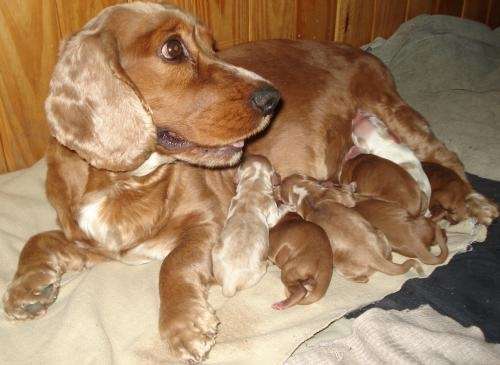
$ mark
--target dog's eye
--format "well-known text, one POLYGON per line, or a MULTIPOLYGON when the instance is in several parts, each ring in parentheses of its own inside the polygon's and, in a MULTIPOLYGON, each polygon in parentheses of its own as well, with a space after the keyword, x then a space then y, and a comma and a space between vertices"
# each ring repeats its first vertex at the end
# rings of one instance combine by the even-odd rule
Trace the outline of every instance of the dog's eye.
POLYGON ((185 54, 183 44, 178 38, 174 37, 168 39, 163 45, 161 49, 161 55, 165 60, 170 61, 178 61, 183 58, 185 54))

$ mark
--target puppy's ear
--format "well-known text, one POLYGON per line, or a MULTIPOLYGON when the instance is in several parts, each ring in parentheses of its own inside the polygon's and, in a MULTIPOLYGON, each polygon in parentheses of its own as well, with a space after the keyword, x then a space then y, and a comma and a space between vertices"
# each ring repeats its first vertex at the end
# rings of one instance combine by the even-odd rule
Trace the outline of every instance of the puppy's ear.
POLYGON ((49 94, 45 104, 46 115, 52 133, 60 143, 75 151, 84 159, 95 167, 115 171, 124 171, 131 170, 139 166, 153 150, 156 142, 156 131, 150 111, 137 89, 120 65, 118 46, 115 36, 109 31, 98 30, 103 26, 95 28, 85 29, 75 35, 62 45, 59 58, 51 80, 49 94))
POLYGON ((281 177, 278 172, 273 172, 273 174, 271 176, 271 181, 273 186, 276 187, 280 185, 281 183, 281 177))

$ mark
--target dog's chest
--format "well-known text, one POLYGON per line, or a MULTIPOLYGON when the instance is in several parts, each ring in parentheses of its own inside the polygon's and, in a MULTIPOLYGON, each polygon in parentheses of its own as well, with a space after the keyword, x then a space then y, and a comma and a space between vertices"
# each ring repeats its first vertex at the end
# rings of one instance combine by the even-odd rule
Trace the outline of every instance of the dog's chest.
POLYGON ((125 184, 118 184, 104 190, 89 193, 85 195, 79 207, 77 215, 77 222, 82 231, 91 239, 98 243, 101 248, 115 252, 130 248, 155 234, 158 229, 158 225, 164 214, 166 192, 157 186, 148 188, 137 189, 136 187, 125 184))

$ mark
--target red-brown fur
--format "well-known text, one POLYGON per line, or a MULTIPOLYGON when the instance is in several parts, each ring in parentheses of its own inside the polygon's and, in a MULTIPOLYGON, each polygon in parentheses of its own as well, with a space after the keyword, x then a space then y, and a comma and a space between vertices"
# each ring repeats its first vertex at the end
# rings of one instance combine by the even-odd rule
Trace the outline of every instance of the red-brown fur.
POLYGON ((354 209, 358 212, 376 228, 383 232, 387 238, 393 250, 408 257, 415 257, 425 264, 438 264, 442 263, 446 260, 448 253, 445 234, 442 229, 438 227, 436 223, 429 219, 422 216, 413 217, 403 208, 396 203, 375 199, 359 199, 354 209), (429 251, 429 247, 437 243, 441 251, 438 256, 432 255, 429 251))
POLYGON ((332 251, 328 237, 322 228, 313 223, 305 221, 296 213, 287 213, 276 226, 271 229, 269 237, 269 259, 281 269, 281 279, 287 290, 287 299, 274 304, 273 308, 280 310, 285 309, 297 304, 307 305, 315 302, 322 298, 326 292, 330 283, 333 269, 333 260, 332 251))
POLYGON ((463 198, 468 196, 473 190, 453 171, 440 165, 433 163, 423 163, 422 166, 429 179, 431 185, 432 191, 430 202, 430 209, 432 216, 438 218, 442 217, 453 223, 457 223, 468 217, 467 211, 466 202, 463 198))
POLYGON ((388 201, 395 202, 408 211, 410 215, 415 217, 421 214, 423 209, 425 200, 419 187, 414 179, 401 167, 395 163, 383 158, 374 155, 366 154, 361 154, 352 159, 348 160, 343 164, 341 173, 340 182, 343 184, 356 183, 356 192, 361 194, 380 198, 388 201))
MULTIPOLYGON (((208 169, 203 167, 228 166, 238 162, 242 151, 228 146, 263 130, 270 121, 250 106, 249 99, 254 90, 270 83, 235 71, 226 62, 249 69, 270 80, 280 91, 284 102, 278 115, 265 133, 251 142, 247 151, 266 156, 282 176, 300 172, 322 180, 337 176, 345 154, 351 145, 351 120, 359 108, 375 113, 401 141, 413 149, 419 158, 448 167, 465 179, 462 163, 430 131, 426 121, 400 98, 389 72, 378 59, 358 49, 333 43, 281 41, 263 41, 238 46, 217 55, 212 50, 213 41, 207 28, 180 11, 136 3, 108 8, 88 25, 85 32, 77 33, 62 46, 46 105, 47 115, 53 135, 48 153, 47 194, 57 213, 61 231, 43 233, 28 241, 20 257, 18 269, 4 297, 4 308, 9 316, 19 319, 41 315, 52 301, 43 297, 60 278, 63 259, 80 262, 93 255, 135 263, 161 258, 159 332, 174 356, 189 361, 202 361, 214 344, 218 321, 206 298, 211 280, 211 248, 218 238, 234 190, 232 169, 208 169), (167 62, 159 58, 162 42, 172 34, 180 38, 189 52, 189 57, 181 62, 167 62), (99 241, 77 224, 82 208, 89 202, 101 202, 97 220, 93 221, 99 241), (155 133, 165 128, 187 143, 174 149, 160 145, 155 133), (144 161, 154 151, 162 162, 145 170, 144 161)), ((478 194, 468 197, 468 214, 487 224, 498 215, 496 207, 478 194)), ((87 265, 68 265, 72 269, 80 270, 97 262, 90 259, 87 265)))

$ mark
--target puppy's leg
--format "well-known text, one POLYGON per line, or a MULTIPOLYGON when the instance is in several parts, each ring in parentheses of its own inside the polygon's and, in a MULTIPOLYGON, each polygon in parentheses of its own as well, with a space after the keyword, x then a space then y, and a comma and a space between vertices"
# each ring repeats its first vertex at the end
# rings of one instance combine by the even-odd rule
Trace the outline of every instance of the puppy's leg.
POLYGON ((49 231, 33 236, 25 245, 21 253, 16 274, 3 297, 4 311, 10 319, 30 319, 44 314, 49 306, 54 302, 58 293, 62 274, 69 271, 80 271, 90 267, 99 262, 107 259, 78 246, 73 242, 69 242, 61 231, 49 231))
MULTIPOLYGON (((382 120, 383 120, 391 131, 414 151, 419 160, 423 161, 434 162, 453 170, 470 186, 466 178, 463 165, 456 154, 452 152, 440 141, 435 136, 430 129, 427 121, 400 98, 398 94, 389 89, 384 95, 384 102, 376 102, 366 107, 371 109, 382 120)), ((489 225, 499 214, 497 206, 481 194, 475 192, 463 197, 466 203, 469 216, 475 217, 480 223, 489 225)))
POLYGON ((216 230, 212 227, 208 225, 196 227, 185 228, 178 245, 163 262, 160 273, 160 308, 159 329, 162 339, 167 343, 173 356, 191 362, 199 362, 204 359, 214 344, 219 322, 207 300, 208 289, 212 279, 211 249, 217 237, 216 230))

